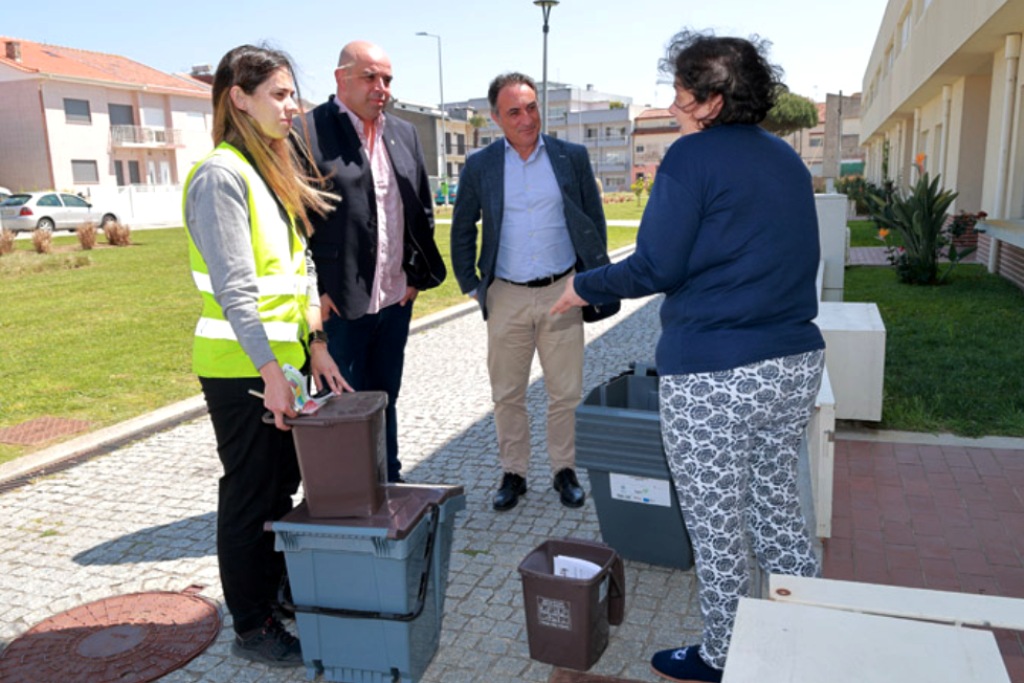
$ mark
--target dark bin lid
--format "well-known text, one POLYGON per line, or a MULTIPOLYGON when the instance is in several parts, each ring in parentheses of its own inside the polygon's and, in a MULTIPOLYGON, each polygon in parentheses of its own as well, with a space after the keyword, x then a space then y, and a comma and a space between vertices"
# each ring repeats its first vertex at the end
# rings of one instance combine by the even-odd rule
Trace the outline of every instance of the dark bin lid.
POLYGON ((387 393, 382 391, 363 391, 359 392, 348 392, 332 397, 313 414, 284 419, 286 424, 299 427, 324 427, 339 423, 354 422, 362 422, 377 412, 383 410, 387 404, 387 393))
POLYGON ((336 530, 340 527, 355 533, 365 531, 366 535, 383 536, 392 540, 403 540, 416 526, 426 513, 429 505, 434 503, 440 506, 450 499, 464 494, 463 486, 435 486, 400 484, 387 484, 385 488, 385 501, 372 516, 335 518, 310 517, 306 503, 302 503, 277 522, 269 522, 266 527, 274 532, 297 530, 296 525, 301 525, 306 532, 316 526, 329 527, 336 530))

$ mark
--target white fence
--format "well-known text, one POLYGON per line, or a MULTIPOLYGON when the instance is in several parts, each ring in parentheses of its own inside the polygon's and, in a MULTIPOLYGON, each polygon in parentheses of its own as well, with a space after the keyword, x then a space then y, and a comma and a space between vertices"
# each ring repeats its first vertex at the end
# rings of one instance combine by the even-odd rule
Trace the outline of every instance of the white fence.
POLYGON ((182 225, 182 185, 131 185, 119 187, 106 187, 90 188, 89 203, 114 210, 121 221, 134 227, 153 225, 182 225))

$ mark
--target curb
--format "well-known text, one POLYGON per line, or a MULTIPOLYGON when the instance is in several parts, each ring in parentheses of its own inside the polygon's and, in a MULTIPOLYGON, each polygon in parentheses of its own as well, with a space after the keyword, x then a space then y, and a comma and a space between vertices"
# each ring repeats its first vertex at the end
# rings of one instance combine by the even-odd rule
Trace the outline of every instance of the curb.
POLYGON ((14 487, 35 477, 58 471, 79 461, 116 448, 130 442, 206 414, 207 407, 201 394, 148 413, 20 457, 10 462, 0 464, 0 490, 14 487))

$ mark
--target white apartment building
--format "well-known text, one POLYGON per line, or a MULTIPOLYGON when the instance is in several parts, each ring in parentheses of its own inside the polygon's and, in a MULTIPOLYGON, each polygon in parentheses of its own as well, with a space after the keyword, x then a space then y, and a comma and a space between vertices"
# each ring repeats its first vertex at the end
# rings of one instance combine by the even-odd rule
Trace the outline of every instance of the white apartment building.
POLYGON ((89 195, 116 193, 118 186, 173 186, 183 181, 191 167, 211 149, 212 106, 209 86, 189 77, 164 73, 120 56, 43 44, 15 38, 0 38, 0 184, 16 192, 49 189, 68 190, 89 195))
POLYGON ((863 81, 861 144, 867 148, 865 177, 876 184, 890 179, 903 188, 917 179, 915 165, 918 161, 930 175, 941 175, 943 185, 960 193, 952 210, 983 211, 990 215, 979 243, 979 256, 990 268, 1024 288, 1024 97, 1021 67, 1021 44, 1024 33, 1024 0, 889 0, 863 81))

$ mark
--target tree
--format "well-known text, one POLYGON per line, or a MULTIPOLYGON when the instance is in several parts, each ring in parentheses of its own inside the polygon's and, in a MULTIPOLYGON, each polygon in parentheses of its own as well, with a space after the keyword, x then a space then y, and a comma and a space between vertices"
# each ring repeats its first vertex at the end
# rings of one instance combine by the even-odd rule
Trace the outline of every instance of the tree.
POLYGON ((473 127, 474 131, 473 148, 475 149, 479 147, 479 129, 487 125, 487 121, 483 115, 475 114, 468 119, 468 123, 473 127))
POLYGON ((762 123, 763 128, 781 137, 798 130, 814 127, 819 123, 817 106, 809 99, 792 93, 783 88, 777 95, 776 103, 762 123))

